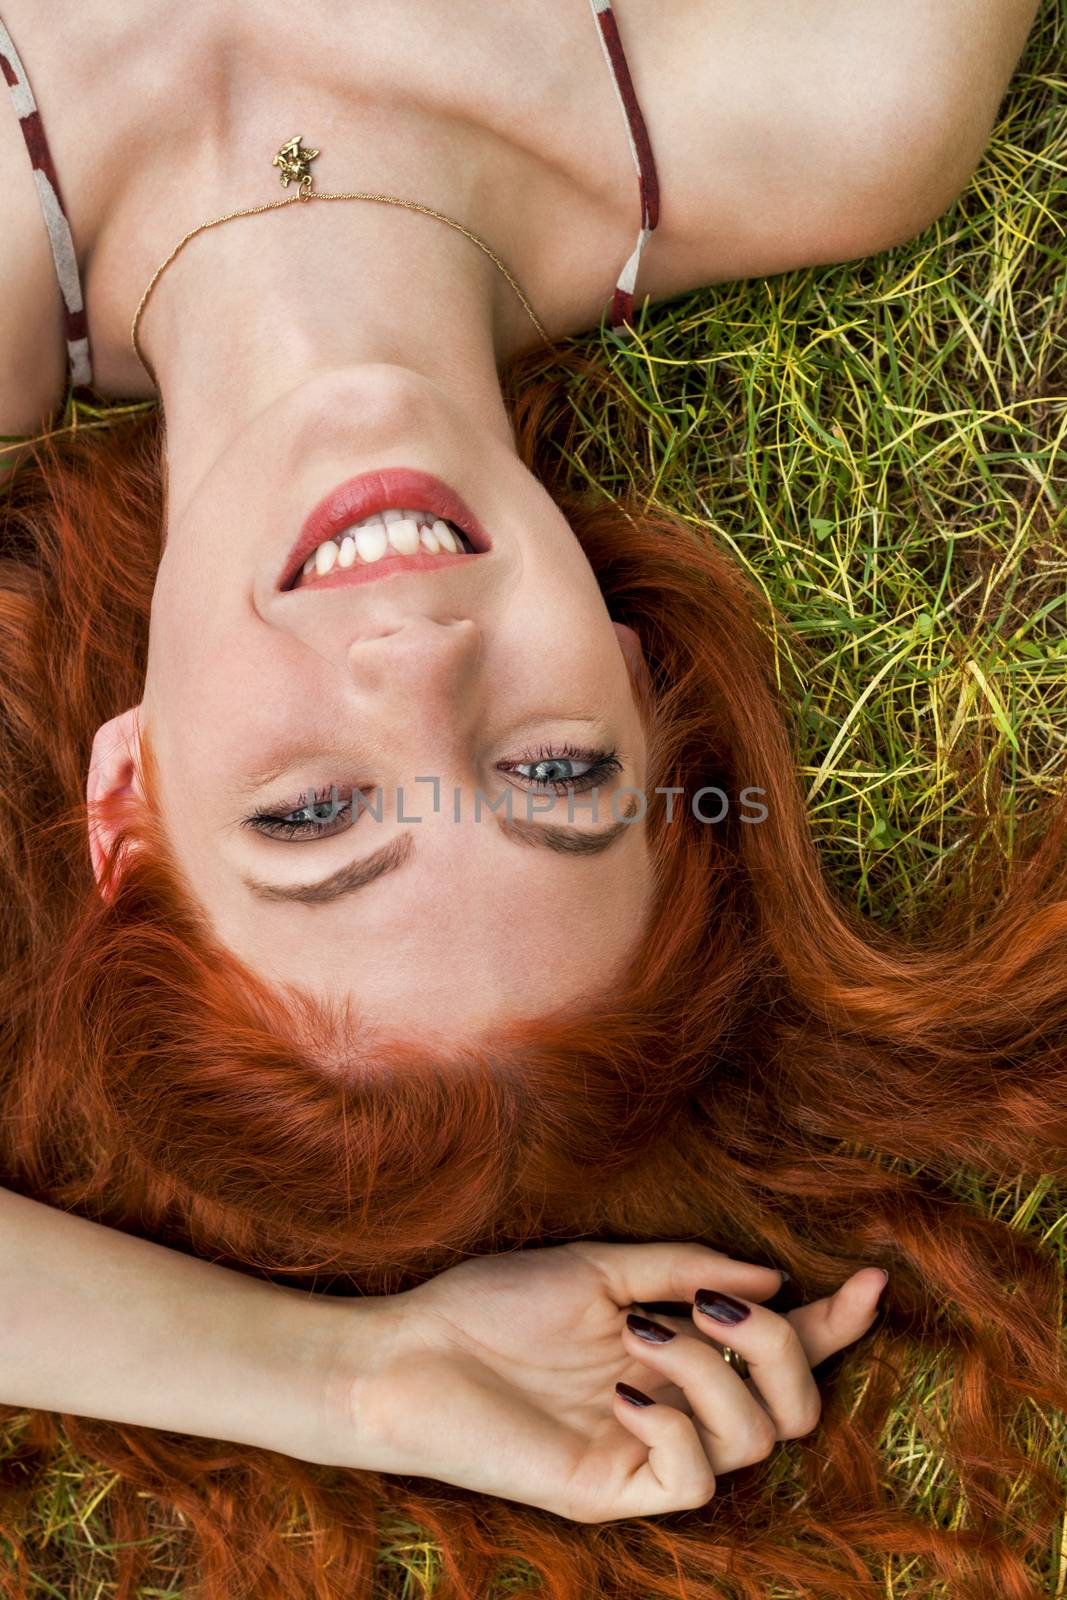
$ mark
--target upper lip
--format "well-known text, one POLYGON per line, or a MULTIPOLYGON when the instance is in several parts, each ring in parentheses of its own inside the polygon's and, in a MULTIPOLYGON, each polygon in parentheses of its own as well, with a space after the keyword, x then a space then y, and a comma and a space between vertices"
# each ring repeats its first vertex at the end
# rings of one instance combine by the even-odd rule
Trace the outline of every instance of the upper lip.
POLYGON ((304 561, 322 544, 350 525, 376 513, 390 509, 422 510, 455 524, 469 539, 475 552, 491 549, 491 542, 485 529, 459 495, 441 480, 430 474, 411 468, 394 468, 370 472, 347 480, 334 489, 312 510, 288 556, 278 586, 282 590, 289 589, 300 574, 304 561))

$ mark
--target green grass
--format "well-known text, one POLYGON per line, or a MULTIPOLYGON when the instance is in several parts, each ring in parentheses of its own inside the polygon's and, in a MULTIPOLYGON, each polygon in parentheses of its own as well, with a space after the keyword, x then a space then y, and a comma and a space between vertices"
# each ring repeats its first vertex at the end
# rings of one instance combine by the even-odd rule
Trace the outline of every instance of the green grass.
POLYGON ((802 643, 799 655, 780 642, 782 689, 802 707, 802 762, 813 826, 836 886, 868 914, 913 929, 953 863, 969 814, 995 809, 1002 848, 1011 850, 1019 818, 1062 785, 1067 734, 1067 116, 1064 81, 1050 70, 1067 50, 1064 7, 1046 6, 980 169, 959 203, 919 238, 872 259, 725 285, 644 312, 638 338, 620 342, 606 329, 598 341, 612 376, 594 392, 571 397, 582 426, 566 445, 569 473, 594 493, 627 491, 677 509, 731 550, 802 643), (972 770, 960 756, 977 724, 985 741, 984 760, 972 770), (999 767, 1006 785, 997 805, 982 789, 999 767))
MULTIPOLYGON (((717 287, 642 311, 636 336, 620 342, 604 327, 574 344, 603 356, 603 378, 568 382, 563 470, 595 496, 626 491, 678 511, 725 545, 772 601, 798 644, 778 638, 782 693, 800 708, 800 770, 826 871, 840 892, 871 918, 915 934, 948 893, 967 890, 971 820, 980 819, 986 851, 1010 855, 1036 806, 1063 788, 1067 745, 1067 0, 1046 0, 981 165, 960 201, 920 237, 872 259, 717 287)), ((93 1600, 113 1593, 105 1516, 110 1479, 88 1462, 60 1462, 25 1539, 41 1570, 41 1594, 93 1600)), ((957 1493, 929 1431, 916 1431, 916 1407, 937 1418, 941 1377, 935 1364, 917 1369, 884 1440, 887 1478, 928 1517, 950 1527, 960 1511, 957 1493)), ((982 1187, 961 1173, 958 1191, 985 1212, 1008 1220, 1063 1256, 1067 1206, 1053 1185, 982 1187)), ((403 1600, 430 1600, 435 1552, 417 1528, 383 1529, 379 1593, 403 1600)), ((1033 1573, 1051 1600, 1067 1595, 1067 1541, 1063 1529, 1033 1573)), ((900 1561, 880 1574, 886 1600, 908 1600, 915 1575, 900 1561)), ((140 1593, 180 1598, 180 1578, 161 1547, 157 1587, 140 1593)), ((68 407, 61 426, 106 426, 111 413, 68 407)), ((1059 1431, 1054 1462, 1067 1479, 1067 1441, 1059 1431)), ((783 1447, 776 1468, 788 1479, 791 1454, 783 1447)), ((515 1589, 502 1573, 498 1598, 515 1589)))

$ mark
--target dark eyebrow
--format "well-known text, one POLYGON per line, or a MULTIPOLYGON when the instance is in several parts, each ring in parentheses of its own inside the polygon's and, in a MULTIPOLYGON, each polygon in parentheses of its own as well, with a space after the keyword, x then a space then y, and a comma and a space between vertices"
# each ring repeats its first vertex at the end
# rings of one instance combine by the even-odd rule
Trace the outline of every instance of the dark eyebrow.
POLYGON ((414 849, 414 834, 409 829, 369 856, 346 863, 343 867, 318 882, 292 886, 273 884, 242 876, 242 881, 258 897, 270 900, 290 900, 308 904, 324 904, 350 894, 399 867, 410 857, 414 849))
MULTIPOLYGON (((307 904, 329 903, 350 894, 403 865, 413 854, 415 846, 413 832, 409 830, 369 856, 350 862, 318 882, 292 886, 271 884, 242 875, 242 882, 258 897, 270 900, 289 900, 307 904)), ((514 842, 580 856, 598 855, 610 848, 629 826, 637 808, 636 798, 631 794, 624 807, 621 819, 596 831, 585 830, 569 825, 537 823, 494 813, 494 819, 503 834, 514 842)))
POLYGON ((631 793, 622 809, 621 819, 604 828, 593 831, 557 824, 538 824, 526 819, 496 815, 495 819, 502 833, 512 841, 553 850, 557 852, 580 855, 597 855, 607 850, 631 823, 637 809, 637 798, 631 793))

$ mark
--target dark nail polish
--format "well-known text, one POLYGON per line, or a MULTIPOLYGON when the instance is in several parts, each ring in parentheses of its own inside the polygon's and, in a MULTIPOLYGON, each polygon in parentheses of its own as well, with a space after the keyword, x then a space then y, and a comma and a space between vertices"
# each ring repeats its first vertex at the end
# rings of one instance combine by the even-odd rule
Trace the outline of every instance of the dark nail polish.
POLYGON ((652 1320, 630 1312, 626 1319, 626 1325, 634 1334, 651 1344, 663 1344, 671 1341, 676 1337, 675 1332, 666 1328, 652 1320))
POLYGON ((792 1276, 785 1268, 776 1267, 772 1269, 778 1271, 782 1279, 783 1283, 791 1282, 793 1281, 792 1276))
POLYGON ((641 1407, 647 1407, 655 1403, 652 1399, 636 1388, 623 1382, 616 1382, 615 1389, 617 1394, 631 1404, 641 1407))
POLYGON ((695 1295, 695 1307, 702 1313, 721 1323, 733 1325, 738 1323, 750 1315, 750 1307, 742 1302, 724 1293, 701 1288, 695 1295))

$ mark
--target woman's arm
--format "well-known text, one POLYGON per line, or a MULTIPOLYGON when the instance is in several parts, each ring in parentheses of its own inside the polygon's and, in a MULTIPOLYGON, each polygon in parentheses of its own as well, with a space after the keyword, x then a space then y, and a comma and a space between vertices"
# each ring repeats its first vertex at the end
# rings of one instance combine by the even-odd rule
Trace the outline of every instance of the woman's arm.
POLYGON ((705 285, 865 257, 916 236, 949 208, 972 179, 1038 11, 1038 0, 908 0, 881 5, 865 0, 662 0, 642 16, 638 7, 622 9, 621 20, 639 98, 645 109, 663 193, 660 226, 642 264, 639 287, 656 299, 705 285))
POLYGON ((273 1285, 0 1190, 0 1402, 255 1445, 312 1462, 425 1476, 541 1507, 578 1521, 604 1521, 701 1505, 714 1493, 717 1475, 765 1458, 777 1440, 796 1437, 817 1426, 821 1399, 810 1368, 868 1331, 885 1276, 857 1271, 834 1294, 780 1315, 760 1305, 781 1285, 781 1274, 694 1243, 625 1245, 584 1242, 467 1260, 403 1293, 381 1297, 325 1297, 273 1285), (626 1318, 629 1307, 661 1301, 694 1302, 689 1318, 626 1318), (715 1342, 727 1340, 750 1364, 745 1381, 724 1363, 715 1342))
MULTIPOLYGON (((257 1445, 313 1459, 324 1431, 323 1407, 342 1319, 338 1303, 250 1277, 0 1189, 0 1403, 93 1417, 257 1445)), ((342 1302, 348 1357, 371 1344, 371 1331, 385 1301, 369 1297, 342 1302)), ((359 1438, 352 1438, 353 1466, 359 1466, 359 1438)))
POLYGON ((0 229, 0 485, 23 452, 20 447, 3 443, 3 436, 36 435, 62 401, 66 385, 66 352, 62 300, 26 145, 6 84, 0 79, 0 192, 3 196, 0 229))

